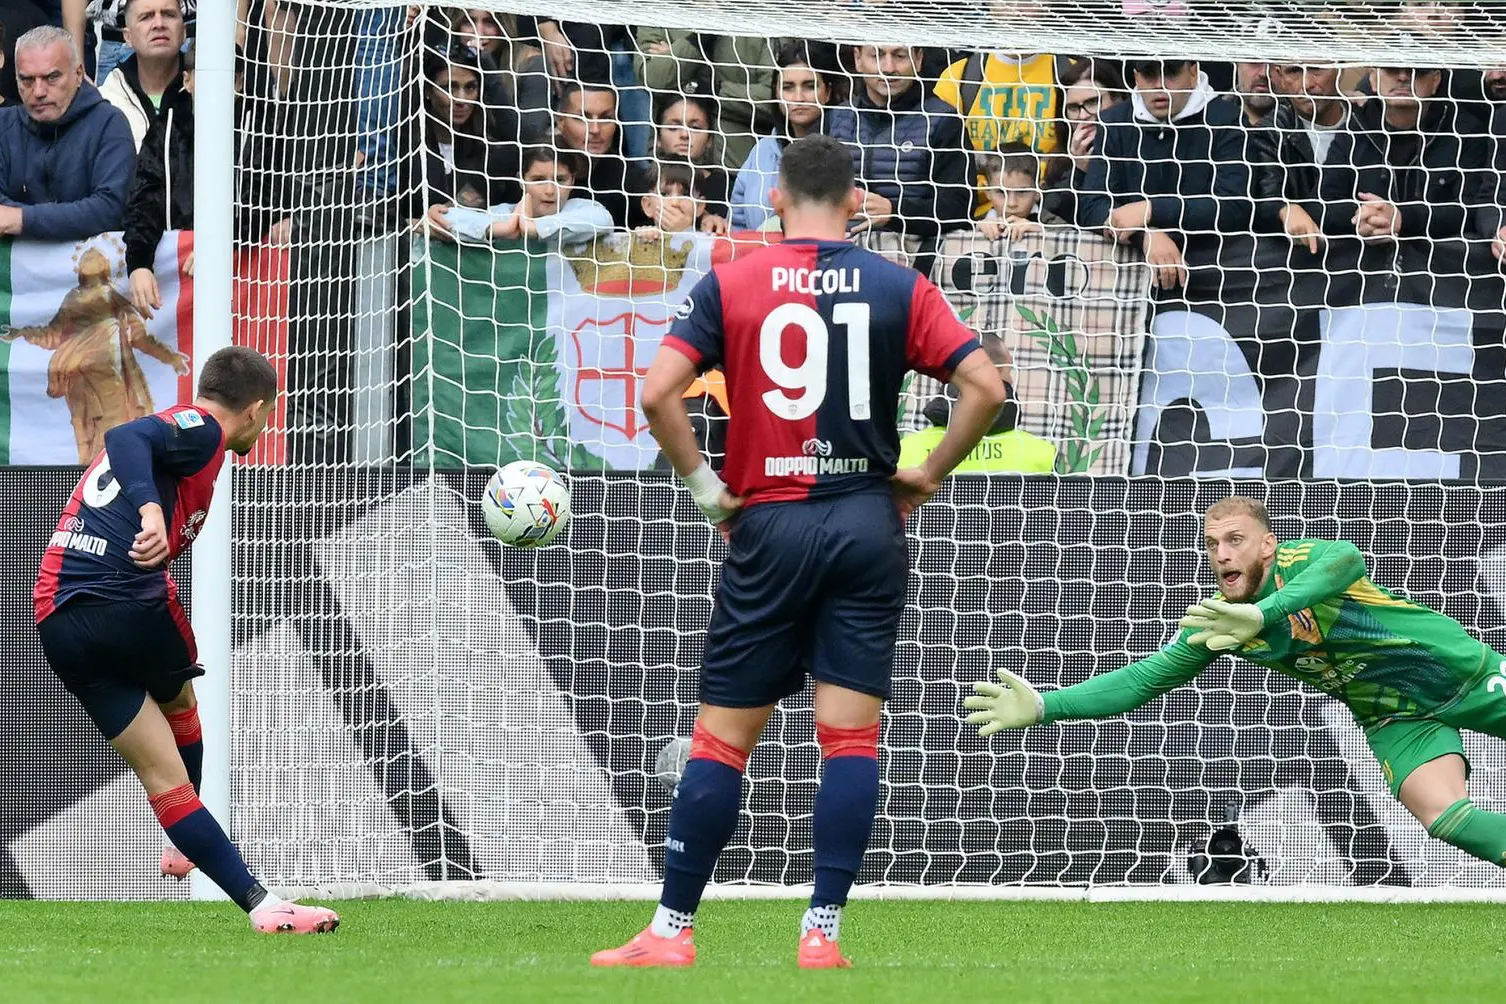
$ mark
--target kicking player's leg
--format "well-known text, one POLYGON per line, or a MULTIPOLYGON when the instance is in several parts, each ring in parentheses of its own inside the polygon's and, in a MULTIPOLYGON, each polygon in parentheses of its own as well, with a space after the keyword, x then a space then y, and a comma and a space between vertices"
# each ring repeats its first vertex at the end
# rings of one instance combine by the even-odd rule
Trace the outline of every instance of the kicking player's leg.
POLYGON ((1506 815, 1477 808, 1469 798, 1466 787, 1468 767, 1458 729, 1437 720, 1400 720, 1366 728, 1366 739, 1380 762, 1392 792, 1433 837, 1493 864, 1506 865, 1506 815))
POLYGON ((849 497, 834 507, 827 529, 829 565, 814 628, 812 674, 816 680, 815 713, 817 736, 823 754, 823 771, 813 813, 814 887, 809 907, 802 919, 798 962, 802 968, 844 967, 850 964, 838 949, 841 913, 860 868, 871 834, 879 794, 878 747, 880 711, 890 689, 896 638, 907 589, 908 559, 902 526, 892 499, 887 493, 849 497))
POLYGON ((181 850, 237 904, 251 916, 253 927, 262 932, 327 933, 339 924, 333 911, 284 902, 268 893, 250 874, 241 856, 209 811, 204 807, 190 782, 174 734, 160 706, 144 696, 139 711, 128 726, 109 740, 135 772, 146 791, 154 812, 173 844, 181 850))
POLYGON ((201 789, 204 746, 195 693, 191 682, 185 682, 175 697, 165 701, 157 701, 171 729, 190 783, 197 792, 201 789))
MULTIPOLYGON (((203 752, 202 733, 192 681, 183 684, 177 695, 166 701, 157 700, 173 734, 190 783, 196 792, 201 792, 203 752)), ((163 876, 181 880, 187 877, 195 866, 191 860, 170 843, 162 852, 160 871, 163 876)))

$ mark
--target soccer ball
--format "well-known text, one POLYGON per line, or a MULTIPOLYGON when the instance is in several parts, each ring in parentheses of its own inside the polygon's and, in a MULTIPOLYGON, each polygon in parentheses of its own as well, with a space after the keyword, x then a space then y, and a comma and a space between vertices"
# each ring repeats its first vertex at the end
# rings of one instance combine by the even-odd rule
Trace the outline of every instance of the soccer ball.
POLYGON ((571 514, 569 490, 562 478, 549 467, 533 461, 519 460, 508 464, 493 475, 488 482, 481 500, 482 512, 488 529, 500 542, 519 547, 534 547, 550 544, 561 534, 569 523, 571 514))

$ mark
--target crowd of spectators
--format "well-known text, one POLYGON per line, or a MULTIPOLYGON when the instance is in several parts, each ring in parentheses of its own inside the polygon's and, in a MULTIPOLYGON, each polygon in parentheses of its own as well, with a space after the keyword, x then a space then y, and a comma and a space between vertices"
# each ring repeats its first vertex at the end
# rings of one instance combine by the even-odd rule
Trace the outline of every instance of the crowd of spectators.
MULTIPOLYGON (((718 234, 779 229, 770 196, 788 142, 818 131, 848 144, 864 197, 852 231, 897 234, 930 248, 956 230, 1009 241, 1054 228, 1076 228, 1137 249, 1152 267, 1157 297, 1191 297, 1200 272, 1260 274, 1274 260, 1286 270, 1363 276, 1366 299, 1403 299, 1407 279, 1421 277, 1440 305, 1465 305, 1479 276, 1499 277, 1506 236, 1506 71, 1413 66, 1339 67, 1327 61, 1211 63, 1183 58, 1119 59, 1055 53, 976 52, 724 35, 513 16, 473 7, 353 8, 338 14, 351 57, 340 95, 298 85, 318 36, 299 30, 309 10, 291 0, 240 0, 244 75, 237 74, 239 159, 273 166, 239 182, 237 239, 298 244, 301 234, 328 233, 331 203, 355 201, 367 233, 416 228, 440 239, 481 242, 526 237, 577 245, 610 230, 718 234), (292 99, 314 109, 302 126, 338 143, 334 168, 304 169, 298 130, 256 118, 292 99), (323 99, 355 108, 348 128, 318 121, 323 99)), ((64 241, 124 229, 132 300, 145 313, 161 307, 152 253, 164 230, 193 226, 193 0, 0 0, 0 235, 64 241)), ((1266 22, 1251 27, 1288 53, 1301 26, 1266 22)))
MULTIPOLYGON (((534 144, 579 153, 569 202, 592 201, 620 229, 726 233, 778 228, 770 200, 783 148, 794 138, 819 130, 850 145, 864 198, 853 232, 888 231, 931 244, 951 231, 977 229, 989 238, 1018 238, 1048 227, 1076 227, 1133 247, 1153 266, 1158 296, 1181 296, 1200 268, 1256 264, 1275 247, 1293 269, 1353 271, 1381 278, 1367 296, 1384 296, 1388 273, 1492 271, 1503 250, 1501 169, 1506 165, 1506 70, 1452 72, 1438 67, 1339 67, 1327 64, 1209 63, 1176 58, 1118 60, 1061 54, 941 51, 902 46, 859 46, 508 18, 455 7, 423 31, 424 176, 409 183, 441 237, 448 206, 522 209, 518 155, 534 144)), ((566 242, 587 233, 572 225, 557 228, 566 242)))
MULTIPOLYGON (((1164 292, 1179 289, 1193 266, 1219 260, 1230 234, 1283 237, 1297 254, 1328 255, 1366 274, 1431 269, 1464 274, 1486 248, 1502 251, 1502 167, 1506 160, 1506 72, 1264 63, 1206 64, 1186 59, 1113 60, 1061 54, 941 51, 896 45, 857 46, 525 18, 469 7, 393 7, 358 14, 360 121, 350 158, 351 190, 406 206, 398 218, 432 225, 443 237, 541 232, 531 213, 572 211, 577 223, 541 228, 573 241, 602 209, 614 227, 715 233, 778 228, 769 196, 786 143, 816 130, 848 143, 865 197, 853 231, 890 231, 925 240, 972 227, 993 238, 1018 237, 1046 226, 1077 226, 1140 249, 1164 292), (558 200, 525 194, 529 166, 556 179, 558 200), (532 222, 521 229, 501 222, 520 214, 532 222), (557 151, 547 163, 534 147, 557 151)), ((6 52, 0 95, 16 95, 0 118, 0 232, 65 240, 131 224, 134 273, 152 236, 192 221, 192 0, 6 0, 0 7, 6 52), (42 166, 64 157, 81 168, 47 175, 42 166)), ((297 58, 264 47, 257 60, 273 99, 287 92, 297 58)), ((272 25, 299 16, 290 0, 240 0, 244 22, 272 25)), ((242 236, 290 238, 290 220, 263 218, 242 236)), ((138 299, 153 299, 144 277, 138 299)))

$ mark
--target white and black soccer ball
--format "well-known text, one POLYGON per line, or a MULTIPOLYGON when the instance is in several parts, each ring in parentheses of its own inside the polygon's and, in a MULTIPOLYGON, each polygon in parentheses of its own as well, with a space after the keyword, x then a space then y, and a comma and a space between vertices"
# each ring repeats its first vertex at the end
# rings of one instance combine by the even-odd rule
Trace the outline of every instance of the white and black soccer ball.
POLYGON ((521 460, 510 463, 499 470, 488 481, 481 500, 482 512, 488 529, 499 541, 517 547, 536 547, 552 543, 563 533, 571 518, 570 491, 562 477, 548 466, 534 461, 521 460))

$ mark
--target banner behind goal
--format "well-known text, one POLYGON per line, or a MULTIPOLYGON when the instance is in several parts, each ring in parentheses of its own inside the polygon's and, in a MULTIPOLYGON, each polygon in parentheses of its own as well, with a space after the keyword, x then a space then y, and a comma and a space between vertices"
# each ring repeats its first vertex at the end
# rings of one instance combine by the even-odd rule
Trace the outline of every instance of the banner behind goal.
MULTIPOLYGON (((977 738, 958 713, 971 684, 1005 666, 1049 690, 1115 668, 1164 644, 1185 606, 1213 590, 1201 553, 1201 508, 1234 491, 1266 499, 1282 536, 1346 537, 1363 549, 1375 580, 1455 617, 1496 648, 1506 647, 1506 519, 1502 232, 1506 25, 1493 4, 1006 0, 989 3, 554 3, 537 8, 263 1, 248 10, 237 116, 238 322, 283 368, 288 393, 271 448, 235 470, 231 831, 269 886, 461 895, 638 893, 658 881, 678 744, 690 736, 702 639, 723 546, 667 472, 638 407, 638 383, 691 285, 715 265, 781 239, 768 199, 783 137, 819 129, 851 141, 869 201, 853 239, 930 275, 962 316, 1012 356, 1013 423, 912 522, 913 579, 881 745, 881 813, 859 883, 927 892, 1193 887, 1188 854, 1236 815, 1257 884, 1351 896, 1357 886, 1483 896, 1503 886, 1499 871, 1433 842, 1393 799, 1347 710, 1313 691, 1234 659, 1125 718, 977 738), (576 516, 566 543, 535 552, 504 549, 487 536, 473 502, 491 468, 526 456, 569 472, 576 516), (1401 131, 1415 144, 1398 163, 1376 139, 1401 131), (1148 146, 1124 146, 1138 114, 1148 146), (1416 126, 1396 126, 1420 94, 1416 126)), ((810 881, 809 825, 819 761, 807 694, 779 711, 749 765, 748 808, 715 877, 725 888, 786 888, 810 881)), ((78 887, 41 880, 64 830, 42 821, 10 844, 15 895, 149 895, 154 856, 130 853, 78 887)), ((1472 796, 1489 808, 1506 799, 1505 746, 1469 739, 1472 796)), ((700 440, 715 461, 725 442, 726 392, 712 373, 689 400, 700 440)), ((945 388, 917 377, 895 405, 904 435, 945 423, 945 388)), ((84 785, 71 810, 145 826, 124 785, 84 785)))

